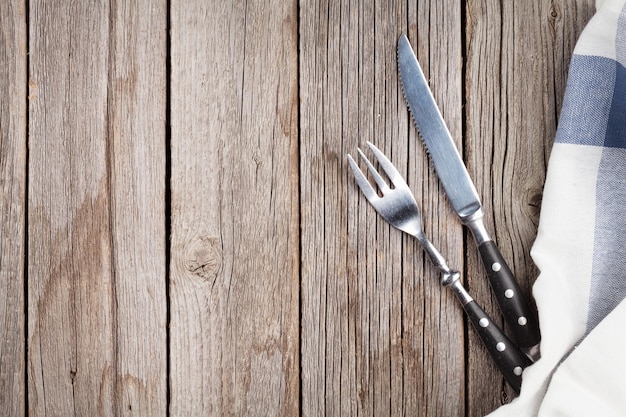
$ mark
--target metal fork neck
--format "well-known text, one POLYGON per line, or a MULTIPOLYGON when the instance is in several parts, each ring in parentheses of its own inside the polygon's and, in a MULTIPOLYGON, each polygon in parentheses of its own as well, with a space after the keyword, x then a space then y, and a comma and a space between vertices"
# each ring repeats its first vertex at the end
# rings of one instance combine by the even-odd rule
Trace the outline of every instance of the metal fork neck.
POLYGON ((422 232, 417 234, 415 237, 420 243, 436 268, 442 273, 441 284, 444 286, 449 286, 454 282, 459 280, 460 276, 459 272, 450 269, 444 257, 432 243, 422 232))

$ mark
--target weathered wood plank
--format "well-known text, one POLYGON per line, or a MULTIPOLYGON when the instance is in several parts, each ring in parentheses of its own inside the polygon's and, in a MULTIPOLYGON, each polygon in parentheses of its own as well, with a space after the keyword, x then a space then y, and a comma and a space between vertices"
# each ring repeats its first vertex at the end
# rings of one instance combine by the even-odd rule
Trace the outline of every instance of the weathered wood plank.
MULTIPOLYGON (((421 415, 460 416, 465 414, 465 329, 463 311, 455 297, 439 285, 439 277, 416 244, 405 256, 413 254, 414 258, 408 268, 418 269, 425 262, 425 272, 417 272, 414 277, 415 285, 424 285, 424 290, 413 295, 412 301, 418 309, 420 304, 424 306, 423 335, 419 335, 419 327, 414 328, 413 353, 422 350, 423 369, 417 376, 421 392, 412 398, 421 415)), ((444 2, 419 3, 409 11, 409 38, 414 46, 426 77, 448 127, 459 149, 463 149, 462 124, 462 25, 460 1, 448 0, 444 2)), ((445 195, 423 146, 411 122, 408 155, 410 173, 412 161, 416 160, 414 174, 408 178, 423 213, 425 232, 446 257, 450 266, 460 271, 465 281, 463 250, 463 230, 445 195)), ((404 328, 410 328, 411 323, 407 322, 404 328)), ((405 289, 403 294, 410 294, 409 289, 405 289)))
POLYGON ((464 329, 461 311, 453 297, 438 285, 439 278, 423 255, 420 247, 382 221, 359 192, 344 160, 368 139, 378 145, 405 174, 423 208, 427 233, 448 257, 451 265, 463 267, 463 237, 461 227, 449 211, 422 146, 412 127, 398 81, 395 50, 399 34, 407 31, 433 82, 435 94, 460 145, 461 117, 461 7, 458 1, 409 4, 401 2, 334 2, 321 0, 301 2, 300 17, 301 158, 302 302, 302 415, 464 415, 464 329))
POLYGON ((111 1, 111 10, 109 36, 108 101, 107 106, 111 204, 112 251, 114 273, 116 362, 115 403, 115 415, 150 416, 163 416, 167 414, 167 297, 165 193, 166 129, 166 66, 167 6, 165 0, 111 1))
POLYGON ((165 241, 164 203, 165 91, 165 3, 56 2, 30 2, 30 84, 29 135, 30 141, 28 239, 29 244, 28 347, 28 396, 31 415, 162 415, 166 414, 165 241))
MULTIPOLYGON (((537 228, 541 198, 547 163, 562 99, 569 60, 578 35, 594 11, 594 1, 582 0, 574 2, 507 2, 470 0, 467 5, 466 124, 466 162, 483 201, 488 227, 528 296, 537 273, 529 253, 537 228)), ((513 393, 503 380, 475 335, 469 334, 468 397, 471 415, 482 415, 509 401, 513 393)), ((471 289, 494 317, 500 315, 496 303, 492 299, 487 280, 474 243, 468 242, 467 265, 471 289)))
POLYGON ((15 0, 0 3, 0 97, 0 278, 0 340, 0 416, 22 416, 25 411, 25 352, 24 275, 26 187, 26 55, 27 47, 25 1, 15 0))
POLYGON ((108 3, 101 1, 90 5, 65 1, 55 3, 32 1, 30 7, 30 96, 29 139, 30 144, 28 237, 29 245, 28 379, 29 411, 34 415, 113 415, 115 367, 113 271, 111 242, 110 197, 107 157, 107 121, 108 3))
POLYGON ((172 152, 171 197, 172 204, 171 283, 171 413, 176 416, 233 415, 297 415, 299 407, 299 293, 297 21, 297 10, 295 1, 208 2, 198 0, 186 2, 173 2, 171 12, 171 100, 172 152))

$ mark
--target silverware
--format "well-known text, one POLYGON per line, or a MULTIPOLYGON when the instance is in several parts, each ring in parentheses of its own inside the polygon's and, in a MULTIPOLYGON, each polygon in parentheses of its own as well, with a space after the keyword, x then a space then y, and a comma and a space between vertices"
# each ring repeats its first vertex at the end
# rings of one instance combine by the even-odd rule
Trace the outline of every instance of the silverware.
POLYGON ((482 206, 476 190, 438 108, 416 57, 406 36, 402 35, 398 42, 398 66, 403 90, 411 114, 434 164, 435 170, 452 206, 464 225, 470 229, 475 239, 493 291, 502 311, 505 320, 508 325, 515 340, 531 359, 537 360, 539 356, 540 331, 537 319, 510 269, 484 226, 482 206))
POLYGON ((407 184, 397 170, 381 151, 368 141, 368 145, 390 181, 392 186, 387 183, 360 149, 357 150, 377 185, 382 196, 375 190, 352 157, 347 155, 348 160, 358 184, 367 199, 380 215, 390 224, 400 230, 412 236, 421 244, 433 263, 441 273, 441 285, 451 288, 463 307, 475 329, 504 376, 515 391, 519 394, 521 383, 521 376, 524 369, 531 363, 526 355, 519 350, 468 293, 460 281, 460 273, 449 268, 444 257, 428 239, 423 231, 420 212, 414 197, 407 184))

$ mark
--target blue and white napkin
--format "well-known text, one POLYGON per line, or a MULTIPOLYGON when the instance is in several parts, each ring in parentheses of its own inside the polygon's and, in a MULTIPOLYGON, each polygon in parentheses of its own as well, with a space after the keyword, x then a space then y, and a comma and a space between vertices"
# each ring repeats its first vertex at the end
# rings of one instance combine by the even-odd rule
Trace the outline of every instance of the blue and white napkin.
POLYGON ((626 416, 626 268, 626 0, 605 0, 596 2, 596 13, 579 38, 570 66, 568 80, 555 141, 550 158, 544 192, 538 233, 531 254, 541 273, 532 290, 538 307, 542 338, 542 358, 524 372, 521 394, 517 399, 493 412, 489 417, 560 416, 576 417, 602 416, 626 416))

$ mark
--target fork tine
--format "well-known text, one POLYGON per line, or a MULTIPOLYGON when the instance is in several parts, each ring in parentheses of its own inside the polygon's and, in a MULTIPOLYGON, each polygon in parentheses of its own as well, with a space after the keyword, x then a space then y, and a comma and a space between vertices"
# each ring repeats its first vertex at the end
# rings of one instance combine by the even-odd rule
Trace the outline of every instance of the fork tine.
POLYGON ((347 157, 349 163, 351 167, 357 183, 362 191, 366 197, 370 202, 378 198, 379 198, 376 192, 363 173, 355 161, 349 153, 347 157))
POLYGON ((370 173, 374 179, 379 188, 383 194, 390 190, 389 186, 376 169, 373 165, 361 150, 360 148, 356 148, 361 157, 364 161, 370 173))
POLYGON ((408 186, 402 176, 388 158, 374 145, 368 141, 367 143, 370 148, 379 162, 380 165, 390 180, 396 187, 401 186, 408 186))

